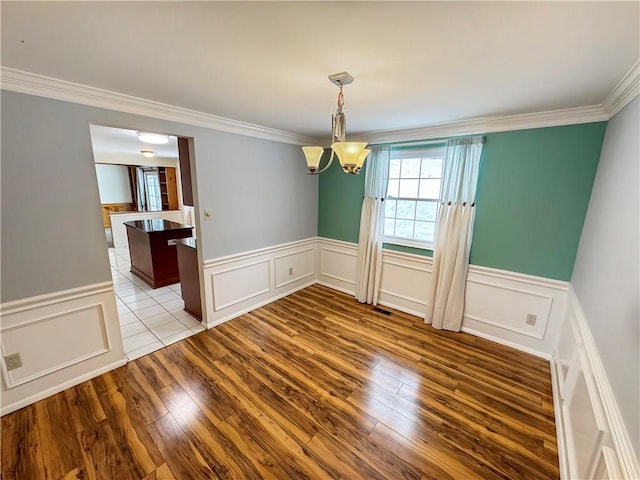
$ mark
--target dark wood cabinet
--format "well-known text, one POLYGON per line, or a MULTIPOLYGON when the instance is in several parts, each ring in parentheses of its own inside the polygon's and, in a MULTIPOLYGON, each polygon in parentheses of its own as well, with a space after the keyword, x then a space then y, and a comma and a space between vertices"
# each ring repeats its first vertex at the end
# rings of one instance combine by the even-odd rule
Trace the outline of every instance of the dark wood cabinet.
POLYGON ((185 238, 177 241, 176 243, 179 273, 181 285, 182 295, 185 305, 185 310, 198 319, 202 321, 202 311, 197 254, 196 238, 185 238))
POLYGON ((189 138, 178 137, 178 142, 179 164, 180 168, 183 204, 189 206, 194 206, 192 187, 189 142, 189 138))
POLYGON ((171 167, 158 167, 158 173, 161 197, 162 210, 178 210, 178 205, 177 183, 176 174, 176 169, 171 167))
POLYGON ((125 222, 127 232, 131 262, 131 272, 141 278, 153 288, 157 288, 176 283, 180 281, 176 249, 175 239, 188 237, 192 236, 192 227, 161 219, 151 219, 125 222))

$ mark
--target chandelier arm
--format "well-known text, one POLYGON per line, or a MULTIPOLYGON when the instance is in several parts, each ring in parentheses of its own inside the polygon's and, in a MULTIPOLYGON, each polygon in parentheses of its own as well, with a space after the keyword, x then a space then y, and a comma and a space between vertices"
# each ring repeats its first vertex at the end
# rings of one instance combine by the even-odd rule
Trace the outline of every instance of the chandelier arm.
POLYGON ((313 173, 313 175, 317 175, 322 173, 328 169, 332 164, 334 158, 335 152, 332 148, 331 151, 331 155, 329 160, 325 167, 313 173))

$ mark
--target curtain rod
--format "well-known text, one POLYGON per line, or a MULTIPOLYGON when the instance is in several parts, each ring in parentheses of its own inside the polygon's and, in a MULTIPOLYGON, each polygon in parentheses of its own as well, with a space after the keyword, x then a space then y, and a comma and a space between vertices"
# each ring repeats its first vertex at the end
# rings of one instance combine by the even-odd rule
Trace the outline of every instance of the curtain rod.
POLYGON ((418 140, 414 141, 396 142, 389 142, 375 143, 369 146, 380 146, 384 145, 401 147, 399 146, 423 145, 430 145, 441 144, 443 145, 447 143, 447 138, 439 140, 426 140, 422 141, 418 140))

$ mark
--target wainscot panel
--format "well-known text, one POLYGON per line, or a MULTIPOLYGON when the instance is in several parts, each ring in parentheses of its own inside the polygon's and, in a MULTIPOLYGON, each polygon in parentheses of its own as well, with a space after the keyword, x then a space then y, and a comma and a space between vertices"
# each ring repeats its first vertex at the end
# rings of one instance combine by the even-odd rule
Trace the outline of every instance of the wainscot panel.
MULTIPOLYGON (((562 316, 568 284, 565 282, 472 265, 469 269, 462 330, 469 333, 545 358, 550 358, 557 326, 562 316), (527 324, 528 317, 534 325, 527 324)), ((384 250, 383 255, 379 303, 422 318, 425 317, 427 288, 431 279, 432 258, 394 251, 384 250)), ((355 290, 357 251, 357 244, 324 238, 319 238, 321 263, 318 277, 319 283, 352 294, 355 290)))
POLYGON ((5 414, 18 409, 110 370, 126 363, 123 348, 112 282, 103 283, 5 303, 1 307, 2 321, 1 325, 2 375, 3 379, 1 413, 5 414), (9 370, 4 357, 16 353, 20 355, 22 366, 9 370))
POLYGON ((316 282, 315 274, 317 251, 317 240, 313 238, 210 260, 204 261, 204 292, 207 324, 208 329, 312 284, 316 282))
POLYGON ((569 288, 568 299, 552 356, 552 380, 561 478, 566 479, 582 478, 597 479, 640 478, 640 469, 625 426, 618 408, 587 322, 573 290, 569 288))

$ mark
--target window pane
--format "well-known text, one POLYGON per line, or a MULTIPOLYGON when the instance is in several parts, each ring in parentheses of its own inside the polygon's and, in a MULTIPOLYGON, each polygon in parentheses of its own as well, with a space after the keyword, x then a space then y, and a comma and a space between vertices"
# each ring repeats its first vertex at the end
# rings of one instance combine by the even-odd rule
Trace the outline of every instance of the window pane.
POLYGON ((412 180, 402 179, 400 182, 399 197, 408 198, 418 198, 419 180, 412 180))
POLYGON ((419 175, 423 178, 440 178, 442 174, 442 158, 425 158, 422 160, 421 175, 419 175))
POLYGON ((441 179, 424 179, 420 181, 419 198, 430 199, 439 199, 441 179))
POLYGON ((413 228, 414 222, 410 220, 396 220, 396 224, 395 235, 396 237, 407 238, 413 238, 413 228))
POLYGON ((385 200, 384 204, 385 206, 385 212, 384 216, 387 217, 395 217, 396 215, 396 200, 385 200))
POLYGON ((156 170, 151 172, 144 172, 144 178, 146 186, 146 193, 147 207, 148 211, 162 211, 160 188, 158 174, 156 170))
POLYGON ((434 222, 427 222, 415 221, 415 239, 425 241, 433 241, 434 238, 435 224, 434 222))
POLYGON ((384 225, 384 235, 389 236, 394 236, 395 219, 391 218, 385 218, 384 225))
POLYGON ((420 174, 420 168, 421 158, 411 158, 402 160, 401 177, 404 178, 419 178, 420 174))
POLYGON ((387 197, 398 197, 399 189, 399 180, 389 180, 387 192, 387 197))
POLYGON ((400 172, 401 160, 399 159, 391 159, 390 161, 389 178, 400 178, 400 172))
POLYGON ((415 217, 415 211, 416 201, 397 200, 397 207, 396 218, 413 220, 415 217))
POLYGON ((419 201, 418 200, 416 208, 416 220, 429 221, 435 221, 437 212, 437 202, 419 201))

